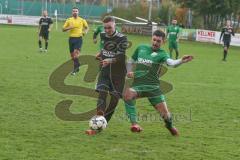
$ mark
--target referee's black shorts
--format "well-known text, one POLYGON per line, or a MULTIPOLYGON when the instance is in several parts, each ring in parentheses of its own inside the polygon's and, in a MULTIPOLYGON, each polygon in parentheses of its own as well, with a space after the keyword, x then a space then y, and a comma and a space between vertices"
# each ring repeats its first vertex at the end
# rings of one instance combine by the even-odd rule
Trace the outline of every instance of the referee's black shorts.
POLYGON ((82 42, 82 37, 69 37, 69 49, 70 53, 74 53, 73 52, 75 49, 80 50, 81 50, 82 42))

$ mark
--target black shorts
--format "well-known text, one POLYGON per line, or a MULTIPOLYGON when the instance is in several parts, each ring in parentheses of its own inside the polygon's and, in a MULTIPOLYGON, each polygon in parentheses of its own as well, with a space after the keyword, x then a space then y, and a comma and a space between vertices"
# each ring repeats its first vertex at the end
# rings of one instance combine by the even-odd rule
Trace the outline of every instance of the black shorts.
POLYGON ((44 38, 42 39, 48 40, 49 38, 49 32, 47 31, 40 31, 39 36, 42 37, 44 38))
POLYGON ((75 49, 80 50, 82 45, 82 37, 70 37, 69 40, 69 47, 70 53, 73 53, 75 49))
POLYGON ((230 46, 230 41, 223 41, 224 47, 225 47, 229 48, 230 46))
POLYGON ((104 75, 100 72, 98 79, 98 80, 96 87, 96 91, 98 92, 100 91, 104 91, 108 92, 108 91, 113 94, 119 97, 120 98, 122 97, 122 93, 124 88, 125 80, 125 76, 119 76, 115 75, 115 76, 112 75, 111 77, 106 75, 104 75))

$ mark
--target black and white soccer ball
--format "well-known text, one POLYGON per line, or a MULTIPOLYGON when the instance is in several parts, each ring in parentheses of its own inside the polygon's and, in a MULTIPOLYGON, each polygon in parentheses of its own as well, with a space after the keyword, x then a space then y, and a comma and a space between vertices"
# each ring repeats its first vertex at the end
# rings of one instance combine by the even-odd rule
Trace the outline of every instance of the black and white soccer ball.
POLYGON ((106 128, 107 126, 107 122, 104 116, 101 116, 97 115, 93 117, 92 117, 89 122, 89 127, 94 130, 101 130, 106 128))

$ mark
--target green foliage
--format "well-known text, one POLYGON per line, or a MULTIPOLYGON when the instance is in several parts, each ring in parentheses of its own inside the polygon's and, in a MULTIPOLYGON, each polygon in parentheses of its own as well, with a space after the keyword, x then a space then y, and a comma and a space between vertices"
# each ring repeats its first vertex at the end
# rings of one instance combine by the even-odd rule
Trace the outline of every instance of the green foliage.
MULTIPOLYGON (((209 29, 220 29, 216 27, 221 27, 226 24, 224 24, 224 20, 229 19, 230 19, 237 22, 239 20, 240 14, 240 5, 239 0, 173 0, 177 3, 182 7, 191 8, 195 13, 195 15, 199 15, 203 17, 204 28, 209 29)), ((238 27, 240 26, 236 26, 234 27, 238 27)))

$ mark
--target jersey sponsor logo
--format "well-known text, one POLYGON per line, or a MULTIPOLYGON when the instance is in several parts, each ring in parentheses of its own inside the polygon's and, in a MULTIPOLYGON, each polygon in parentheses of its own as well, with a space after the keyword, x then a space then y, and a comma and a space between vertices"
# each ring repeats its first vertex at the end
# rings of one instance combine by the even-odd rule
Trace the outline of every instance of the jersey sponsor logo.
POLYGON ((41 25, 48 25, 48 23, 46 22, 42 22, 41 25))
POLYGON ((174 35, 177 33, 175 32, 171 32, 168 34, 174 35))
POLYGON ((102 49, 102 54, 107 57, 115 57, 116 53, 112 52, 113 51, 108 51, 104 49, 102 49))
POLYGON ((142 58, 138 58, 138 62, 139 64, 143 64, 149 66, 151 66, 153 62, 152 60, 142 58))

